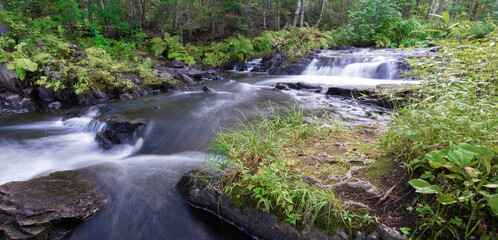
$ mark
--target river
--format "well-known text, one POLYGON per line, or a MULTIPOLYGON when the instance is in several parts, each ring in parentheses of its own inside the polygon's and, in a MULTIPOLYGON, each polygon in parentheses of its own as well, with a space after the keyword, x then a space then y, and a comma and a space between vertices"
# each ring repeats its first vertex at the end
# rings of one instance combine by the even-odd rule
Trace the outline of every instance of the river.
POLYGON ((398 79, 396 61, 407 53, 391 50, 360 50, 351 51, 324 51, 298 76, 276 76, 247 72, 225 72, 226 81, 204 82, 188 91, 137 98, 132 100, 109 103, 102 110, 91 112, 81 117, 67 119, 63 112, 36 112, 22 113, 0 112, 0 184, 12 181, 26 180, 56 171, 90 167, 112 196, 108 204, 94 217, 71 233, 66 239, 251 239, 252 237, 217 217, 202 210, 191 207, 183 201, 174 187, 183 173, 202 165, 204 157, 202 151, 216 130, 236 122, 235 116, 241 118, 259 113, 270 113, 272 108, 285 109, 296 103, 301 105, 305 110, 313 112, 326 111, 335 119, 353 124, 364 123, 388 123, 389 115, 374 107, 360 104, 351 99, 329 96, 319 93, 300 91, 280 91, 273 88, 276 82, 304 82, 329 86, 351 86, 359 88, 374 87, 379 84, 398 84, 406 81, 398 79), (108 151, 101 150, 95 140, 95 133, 105 126, 94 118, 97 116, 119 114, 132 118, 142 118, 150 120, 142 137, 130 145, 117 146, 108 151), (216 90, 208 93, 201 91, 204 85, 216 90))

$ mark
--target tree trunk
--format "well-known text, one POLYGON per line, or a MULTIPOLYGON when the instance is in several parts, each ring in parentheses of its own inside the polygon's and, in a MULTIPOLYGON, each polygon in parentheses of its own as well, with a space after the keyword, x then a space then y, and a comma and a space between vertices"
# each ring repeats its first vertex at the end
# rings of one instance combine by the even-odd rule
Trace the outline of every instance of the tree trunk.
POLYGON ((321 11, 319 19, 316 24, 315 27, 317 27, 321 21, 323 16, 324 10, 326 8, 327 0, 323 0, 321 11))
POLYGON ((263 6, 263 27, 265 30, 267 25, 266 22, 266 14, 267 4, 267 0, 265 0, 263 6))
POLYGON ((174 31, 177 31, 178 29, 179 20, 180 14, 180 0, 178 0, 176 6, 175 20, 174 25, 174 31))
POLYGON ((133 28, 132 9, 131 0, 129 0, 127 1, 128 13, 128 22, 130 26, 130 35, 133 30, 133 28))
POLYGON ((427 14, 426 19, 429 20, 431 19, 432 7, 433 2, 434 4, 434 0, 432 0, 429 2, 429 6, 427 8, 427 14))
POLYGON ((93 12, 92 12, 90 0, 86 0, 87 6, 88 15, 89 23, 92 24, 93 24, 93 12))
POLYGON ((276 21, 276 29, 277 31, 280 30, 280 19, 281 9, 280 11, 281 4, 281 0, 278 0, 276 8, 277 8, 276 21))
POLYGON ((305 8, 306 2, 305 0, 301 0, 302 2, 301 12, 300 23, 300 28, 303 28, 304 26, 304 20, 305 8))
POLYGON ((190 7, 188 4, 186 8, 187 21, 188 33, 189 41, 191 41, 193 37, 191 23, 190 7))
POLYGON ((407 6, 406 6, 404 11, 403 14, 403 18, 406 19, 408 18, 412 9, 413 5, 413 1, 411 0, 407 0, 407 6))
POLYGON ((294 16, 293 26, 296 27, 297 25, 297 24, 299 17, 301 9, 301 1, 303 0, 298 0, 297 3, 296 10, 294 16))
MULTIPOLYGON (((7 32, 11 30, 7 27, 1 24, 0 25, 0 36, 2 36, 7 32)), ((0 0, 0 10, 3 10, 4 9, 3 4, 3 0, 0 0)))
POLYGON ((215 18, 214 14, 215 4, 215 0, 212 0, 211 3, 210 15, 211 21, 211 28, 212 34, 214 37, 215 33, 215 18))
POLYGON ((442 13, 446 4, 446 0, 441 0, 440 5, 439 3, 439 7, 437 11, 437 15, 442 15, 442 13))

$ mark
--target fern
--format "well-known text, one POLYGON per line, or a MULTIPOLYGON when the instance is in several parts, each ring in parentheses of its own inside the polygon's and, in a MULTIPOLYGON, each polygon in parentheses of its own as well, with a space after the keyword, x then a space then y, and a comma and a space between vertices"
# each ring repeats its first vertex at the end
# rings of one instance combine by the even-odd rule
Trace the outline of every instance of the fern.
POLYGON ((160 38, 154 38, 150 41, 152 42, 151 49, 153 53, 154 56, 158 56, 162 53, 167 49, 167 43, 160 38))
POLYGON ((27 72, 33 72, 37 70, 38 68, 38 64, 34 62, 27 58, 19 58, 8 64, 8 69, 13 70, 14 70, 18 77, 22 80, 24 80, 27 72))
POLYGON ((107 66, 109 62, 113 62, 111 57, 107 52, 107 51, 101 48, 98 48, 92 47, 85 50, 87 56, 86 62, 89 66, 94 67, 103 67, 107 66))

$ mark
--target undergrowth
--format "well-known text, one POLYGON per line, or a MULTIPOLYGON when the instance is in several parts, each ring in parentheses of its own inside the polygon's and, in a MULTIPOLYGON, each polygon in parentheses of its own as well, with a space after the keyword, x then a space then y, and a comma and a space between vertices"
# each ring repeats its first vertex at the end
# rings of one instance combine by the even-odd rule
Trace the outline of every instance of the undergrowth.
POLYGON ((403 161, 409 166, 414 176, 420 177, 409 182, 421 194, 419 203, 412 208, 421 218, 421 225, 412 231, 413 238, 422 239, 429 236, 439 238, 468 239, 475 236, 485 239, 493 238, 497 230, 498 203, 497 146, 498 107, 497 102, 498 51, 495 45, 498 39, 496 30, 487 37, 479 40, 465 41, 444 41, 440 43, 440 52, 430 57, 412 60, 411 64, 417 68, 414 72, 425 80, 418 90, 419 97, 408 107, 399 111, 395 116, 395 122, 385 137, 381 149, 385 149, 385 154, 403 161))
POLYGON ((269 117, 261 114, 256 115, 255 119, 240 119, 239 123, 231 128, 220 131, 211 141, 207 152, 210 156, 207 160, 207 167, 223 186, 223 191, 237 207, 258 207, 284 221, 289 222, 299 228, 305 224, 312 224, 325 231, 332 231, 335 227, 344 226, 350 229, 357 229, 369 226, 369 222, 364 220, 365 213, 359 209, 351 208, 335 195, 332 190, 315 185, 306 181, 301 173, 294 166, 294 162, 286 158, 285 152, 289 149, 321 136, 333 135, 343 130, 340 124, 334 123, 330 126, 324 126, 315 119, 313 123, 304 123, 306 115, 301 108, 295 107, 288 114, 274 109, 269 117))

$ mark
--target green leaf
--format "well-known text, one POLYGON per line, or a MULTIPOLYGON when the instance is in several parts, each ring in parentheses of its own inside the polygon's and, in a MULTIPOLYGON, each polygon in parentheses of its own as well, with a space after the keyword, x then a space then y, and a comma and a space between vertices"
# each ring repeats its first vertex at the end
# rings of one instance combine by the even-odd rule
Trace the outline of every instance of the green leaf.
POLYGON ((447 205, 452 204, 458 201, 455 200, 455 199, 448 195, 444 194, 440 194, 437 199, 438 202, 444 205, 447 205))
POLYGON ((471 167, 466 167, 464 168, 467 173, 472 177, 474 178, 478 178, 479 172, 475 169, 471 167))
POLYGON ((440 192, 440 188, 437 186, 429 184, 429 183, 422 179, 414 179, 409 181, 409 184, 416 189, 416 192, 426 194, 431 194, 440 192))
POLYGON ((498 182, 493 182, 491 183, 485 184, 482 186, 489 188, 498 188, 498 182))
POLYGON ((487 204, 491 209, 491 212, 496 216, 498 216, 498 195, 494 195, 493 197, 488 199, 487 204))
POLYGON ((467 190, 465 191, 464 191, 462 195, 457 199, 461 202, 466 201, 472 198, 474 195, 471 191, 467 190))
POLYGON ((481 190, 477 192, 484 196, 490 198, 493 196, 491 193, 483 190, 481 190))

